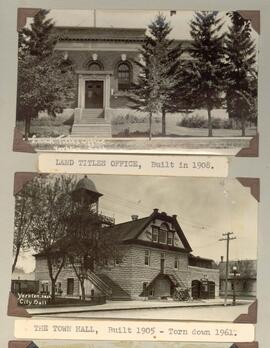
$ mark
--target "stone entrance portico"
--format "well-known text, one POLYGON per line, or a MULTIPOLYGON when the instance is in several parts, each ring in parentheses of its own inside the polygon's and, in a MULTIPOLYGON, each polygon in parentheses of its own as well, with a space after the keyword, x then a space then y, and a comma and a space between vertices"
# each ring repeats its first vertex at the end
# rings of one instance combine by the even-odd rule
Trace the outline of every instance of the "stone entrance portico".
POLYGON ((111 125, 108 116, 108 110, 110 107, 110 99, 111 93, 110 82, 113 71, 77 71, 78 77, 78 108, 75 109, 74 116, 74 123, 72 129, 72 136, 94 136, 111 137, 111 125))

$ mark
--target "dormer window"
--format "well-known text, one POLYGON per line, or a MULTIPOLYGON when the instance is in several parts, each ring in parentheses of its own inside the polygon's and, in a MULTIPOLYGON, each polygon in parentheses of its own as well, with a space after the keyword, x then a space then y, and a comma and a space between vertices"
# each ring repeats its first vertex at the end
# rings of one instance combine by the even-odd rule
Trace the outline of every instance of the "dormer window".
POLYGON ((159 243, 164 244, 168 243, 167 242, 167 231, 160 229, 159 231, 159 235, 158 239, 159 243))
POLYGON ((162 244, 166 244, 169 246, 173 246, 174 244, 174 231, 170 230, 170 229, 167 223, 163 223, 159 226, 161 227, 156 226, 152 226, 152 242, 162 244))
POLYGON ((169 231, 168 230, 167 239, 167 244, 173 246, 173 242, 174 236, 173 232, 169 231))
POLYGON ((157 243, 158 243, 158 236, 159 232, 158 227, 154 226, 152 228, 152 242, 157 243))

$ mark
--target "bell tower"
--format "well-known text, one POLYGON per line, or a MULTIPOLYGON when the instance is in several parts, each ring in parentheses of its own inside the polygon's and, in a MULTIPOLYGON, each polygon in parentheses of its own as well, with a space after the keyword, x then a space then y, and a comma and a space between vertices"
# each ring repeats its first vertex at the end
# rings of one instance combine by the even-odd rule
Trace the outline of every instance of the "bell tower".
POLYGON ((75 188, 71 193, 73 201, 78 203, 82 205, 81 206, 91 210, 93 212, 97 214, 98 214, 99 210, 99 198, 104 195, 97 191, 96 187, 93 181, 88 178, 85 174, 84 178, 80 179, 77 184, 75 188))

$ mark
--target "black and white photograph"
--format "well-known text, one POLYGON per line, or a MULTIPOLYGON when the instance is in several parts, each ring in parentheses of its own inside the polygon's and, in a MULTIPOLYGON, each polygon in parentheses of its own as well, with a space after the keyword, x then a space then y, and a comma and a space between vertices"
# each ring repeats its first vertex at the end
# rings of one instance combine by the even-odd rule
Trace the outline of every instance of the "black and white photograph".
MULTIPOLYGON (((30 144, 35 151, 125 152, 236 155, 242 149, 250 148, 252 139, 257 139, 257 110, 259 31, 246 13, 251 11, 208 11, 108 10, 94 9, 90 10, 36 9, 34 16, 25 18, 25 25, 18 28, 18 67, 16 129, 14 144, 19 141, 22 152, 22 145, 30 144)), ((255 15, 259 21, 259 11, 254 11, 255 15)))
POLYGON ((247 314, 251 305, 256 301, 257 263, 257 218, 258 202, 248 187, 243 186, 240 180, 229 178, 201 178, 148 176, 47 174, 34 176, 15 195, 15 220, 11 293, 19 308, 25 309, 30 316, 39 317, 137 319, 214 321, 234 322, 241 314, 247 314))

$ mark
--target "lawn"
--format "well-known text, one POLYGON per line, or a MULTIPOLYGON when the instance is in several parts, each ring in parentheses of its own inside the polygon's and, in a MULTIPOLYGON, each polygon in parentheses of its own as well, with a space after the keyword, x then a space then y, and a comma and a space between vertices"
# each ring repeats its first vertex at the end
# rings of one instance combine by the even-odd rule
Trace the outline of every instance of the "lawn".
MULTIPOLYGON (((147 114, 127 109, 111 109, 110 114, 113 138, 124 138, 143 137, 148 138, 149 134, 149 119, 147 114)), ((206 117, 202 110, 199 112, 195 110, 187 116, 185 113, 166 114, 166 137, 207 137, 208 133, 206 117), (182 120, 191 118, 196 121, 196 117, 200 121, 204 120, 204 126, 199 122, 193 126, 193 123, 187 126, 182 126, 182 120)), ((31 121, 30 137, 43 138, 50 138, 65 137, 71 135, 72 125, 72 110, 68 110, 52 119, 44 115, 31 121)), ((213 121, 215 125, 213 132, 213 137, 241 137, 241 129, 233 129, 228 127, 228 119, 224 110, 216 110, 213 113, 213 121)), ((161 115, 154 115, 152 122, 152 135, 155 137, 161 136, 161 115)), ((246 129, 246 136, 256 136, 256 127, 248 125, 246 129)), ((20 120, 17 124, 17 128, 24 134, 24 122, 20 120)))

